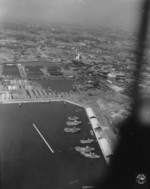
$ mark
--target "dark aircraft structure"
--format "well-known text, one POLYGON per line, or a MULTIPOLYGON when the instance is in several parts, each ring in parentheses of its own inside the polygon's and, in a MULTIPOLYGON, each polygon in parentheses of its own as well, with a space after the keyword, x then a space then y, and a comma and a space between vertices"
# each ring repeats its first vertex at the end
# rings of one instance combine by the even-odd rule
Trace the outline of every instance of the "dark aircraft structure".
POLYGON ((144 64, 144 59, 143 59, 146 47, 147 37, 149 27, 150 7, 150 0, 144 0, 142 4, 142 8, 141 12, 142 12, 140 23, 139 34, 137 41, 136 58, 136 67, 134 73, 134 77, 135 79, 133 83, 132 90, 132 111, 130 116, 122 123, 120 133, 120 141, 116 149, 115 154, 111 162, 110 168, 110 172, 108 178, 104 182, 99 184, 97 188, 101 188, 106 189, 106 188, 123 189, 146 189, 150 188, 150 119, 146 118, 146 116, 150 116, 145 112, 150 112, 150 97, 144 98, 141 94, 139 90, 139 81, 141 77, 142 71, 144 64), (143 110, 145 113, 145 117, 148 121, 141 119, 141 113, 143 110))

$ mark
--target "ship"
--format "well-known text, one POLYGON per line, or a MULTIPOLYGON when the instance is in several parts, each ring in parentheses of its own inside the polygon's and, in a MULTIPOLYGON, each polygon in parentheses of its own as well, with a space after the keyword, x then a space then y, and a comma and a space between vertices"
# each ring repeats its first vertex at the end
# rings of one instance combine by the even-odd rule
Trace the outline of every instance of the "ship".
POLYGON ((82 139, 81 138, 80 143, 84 144, 88 144, 94 142, 94 139, 88 139, 90 138, 86 139, 82 139))
POLYGON ((73 121, 68 121, 65 123, 69 126, 76 126, 82 123, 82 121, 78 121, 77 120, 73 121))
POLYGON ((85 152, 81 152, 82 155, 88 158, 97 159, 101 157, 93 152, 88 152, 90 153, 85 152))
POLYGON ((76 121, 80 118, 76 116, 72 117, 70 116, 69 115, 68 120, 73 121, 75 121, 76 119, 76 121))
POLYGON ((82 129, 79 128, 74 127, 70 128, 64 128, 64 131, 68 133, 75 133, 80 131, 82 129))
POLYGON ((76 148, 75 146, 75 150, 82 153, 83 152, 87 153, 92 151, 96 149, 95 148, 87 146, 85 147, 81 147, 77 146, 76 148))

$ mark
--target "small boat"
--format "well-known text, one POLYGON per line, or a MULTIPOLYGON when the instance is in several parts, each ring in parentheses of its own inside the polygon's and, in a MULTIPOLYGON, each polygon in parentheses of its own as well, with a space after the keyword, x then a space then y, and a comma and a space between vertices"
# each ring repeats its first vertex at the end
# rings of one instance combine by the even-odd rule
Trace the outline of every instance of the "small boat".
POLYGON ((76 109, 78 110, 75 110, 75 112, 79 112, 83 110, 80 109, 76 109))
POLYGON ((82 153, 82 152, 86 152, 87 153, 92 151, 96 149, 95 148, 87 146, 85 147, 81 147, 77 146, 76 148, 75 146, 75 150, 82 153))
POLYGON ((78 121, 76 120, 74 121, 68 121, 65 123, 69 126, 74 126, 78 125, 82 123, 82 121, 78 121))
POLYGON ((73 121, 75 121, 76 119, 76 121, 80 118, 76 116, 72 117, 70 116, 69 115, 68 120, 73 121))
POLYGON ((79 180, 74 180, 72 181, 67 182, 71 185, 79 182, 79 180))
POLYGON ((85 152, 81 152, 82 155, 88 158, 97 159, 101 157, 93 152, 88 152, 90 153, 85 152))
POLYGON ((94 142, 94 139, 88 139, 90 138, 86 139, 82 139, 81 138, 80 143, 84 144, 88 144, 94 142))
POLYGON ((66 106, 66 101, 64 101, 64 106, 66 106))
POLYGON ((22 107, 22 103, 19 103, 19 107, 21 108, 22 107))
POLYGON ((70 128, 64 128, 64 131, 68 133, 75 133, 80 131, 82 129, 79 128, 74 127, 70 128))
POLYGON ((90 130, 90 133, 93 137, 94 135, 94 134, 93 130, 90 130))
POLYGON ((95 188, 95 186, 82 186, 82 189, 88 189, 95 188))

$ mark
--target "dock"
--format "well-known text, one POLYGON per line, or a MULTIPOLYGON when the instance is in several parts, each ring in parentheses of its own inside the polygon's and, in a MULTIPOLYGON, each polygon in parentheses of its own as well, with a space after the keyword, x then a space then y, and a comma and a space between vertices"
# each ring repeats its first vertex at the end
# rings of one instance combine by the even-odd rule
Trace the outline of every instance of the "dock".
POLYGON ((54 152, 53 150, 48 143, 39 130, 34 123, 32 124, 35 129, 41 137, 48 148, 53 154, 54 152))
POLYGON ((113 152, 109 143, 107 139, 108 138, 101 137, 101 132, 102 134, 103 130, 98 121, 92 109, 88 107, 89 108, 85 108, 88 118, 90 122, 96 138, 100 147, 101 150, 105 159, 107 164, 111 163, 110 162, 110 159, 112 155, 113 157, 113 152))

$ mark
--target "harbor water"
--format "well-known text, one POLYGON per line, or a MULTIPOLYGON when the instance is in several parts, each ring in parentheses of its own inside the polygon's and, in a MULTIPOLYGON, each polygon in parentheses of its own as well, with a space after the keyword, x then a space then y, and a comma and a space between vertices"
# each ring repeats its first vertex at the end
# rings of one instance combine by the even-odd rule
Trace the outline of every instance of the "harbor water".
POLYGON ((107 166, 98 144, 95 137, 91 131, 92 129, 86 114, 84 108, 68 103, 64 104, 63 102, 52 102, 48 103, 30 103, 22 104, 21 108, 18 104, 0 104, 0 117, 1 121, 0 130, 1 165, 1 189, 12 189, 16 188, 23 189, 27 188, 38 189, 49 189, 47 188, 56 189, 79 189, 85 186, 94 186, 104 178, 107 171, 107 166), (83 156, 78 152, 74 150, 77 145, 83 147, 87 144, 81 144, 80 140, 84 138, 89 138, 94 139, 94 142, 88 145, 95 148, 95 153, 101 156, 99 159, 91 159, 83 156), (68 120, 68 116, 78 116, 83 123, 80 125, 81 131, 76 133, 65 133, 63 129, 67 127, 66 122, 68 120), (33 125, 34 123, 39 131, 50 146, 54 153, 50 150, 33 125))

